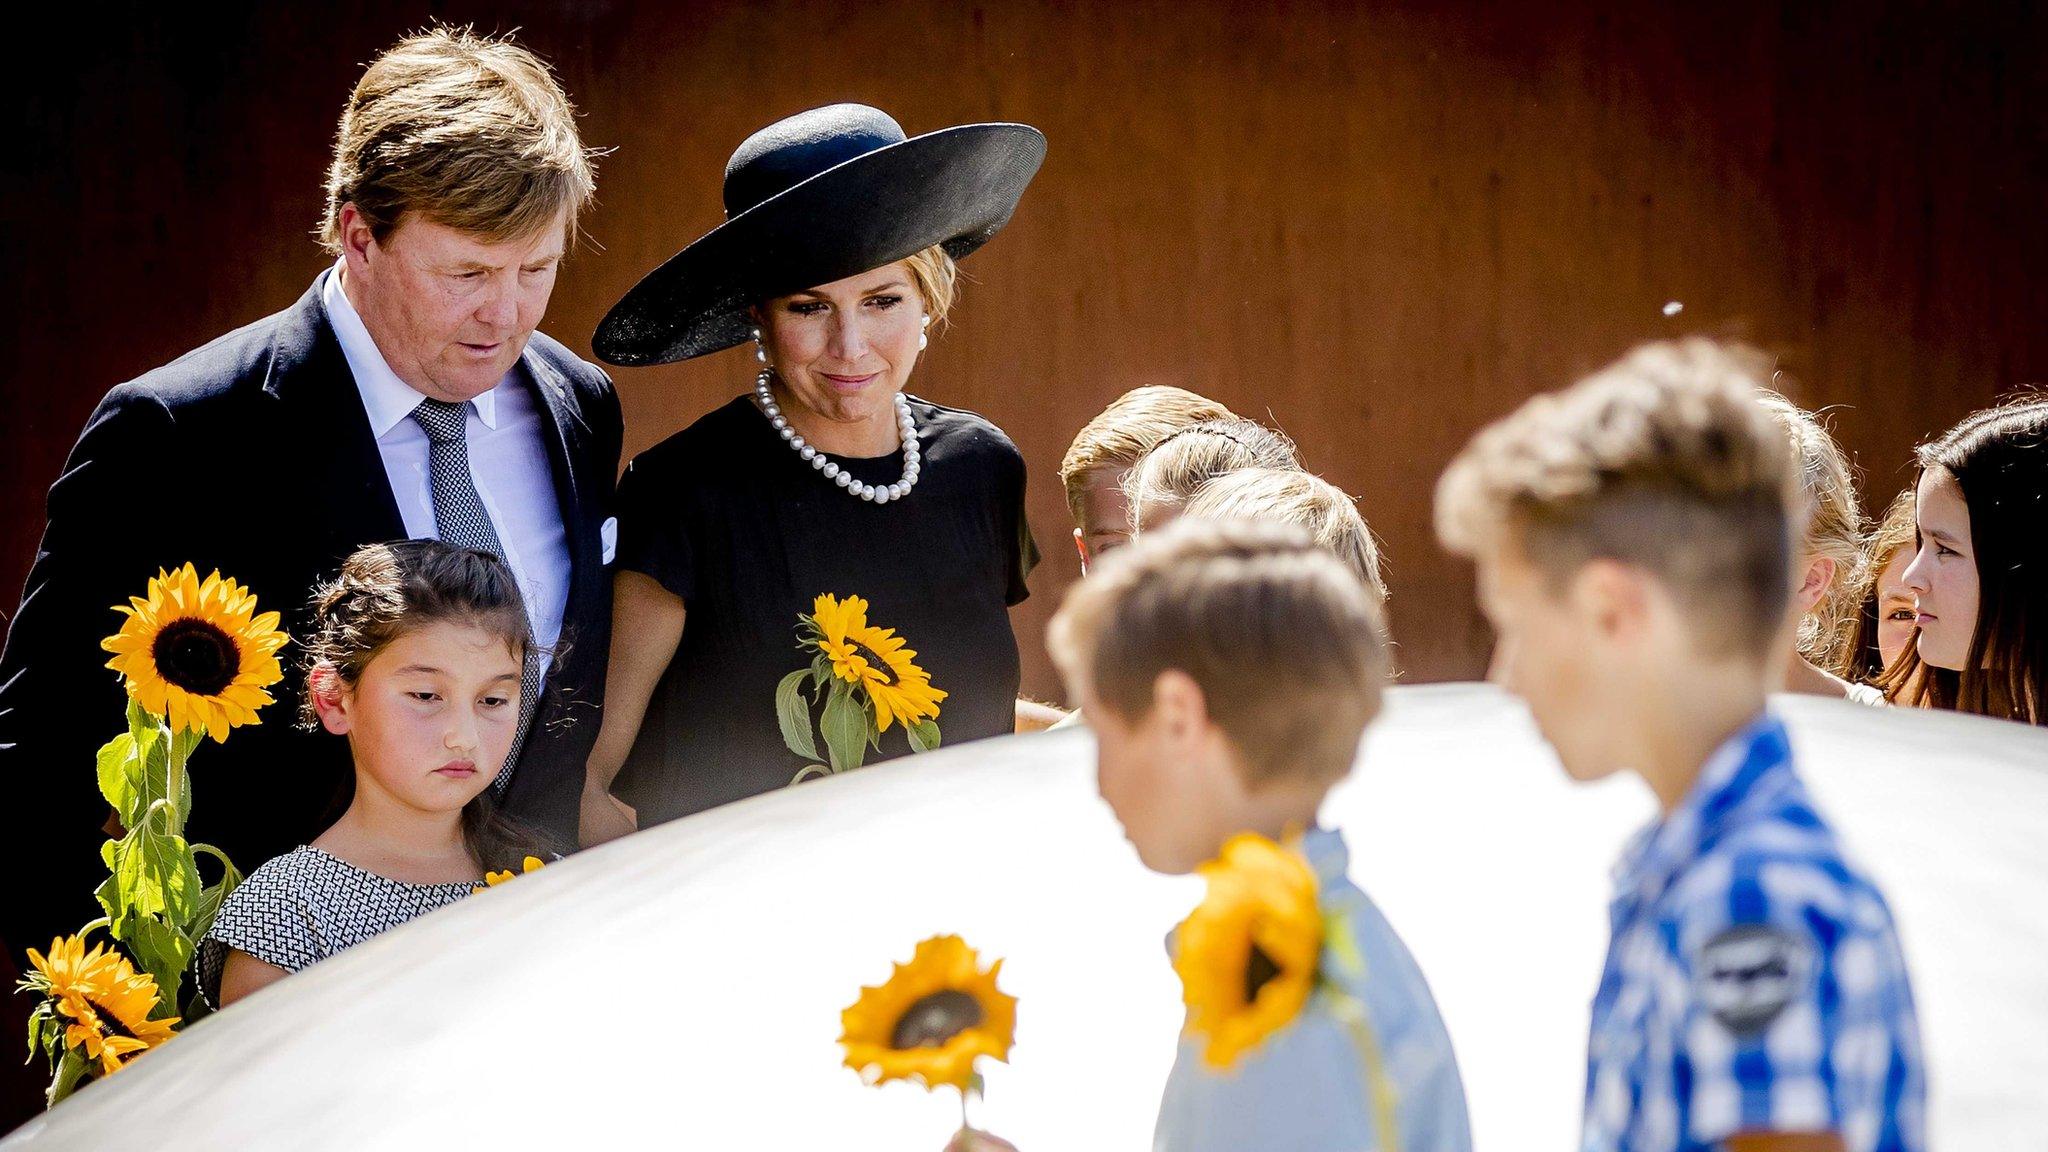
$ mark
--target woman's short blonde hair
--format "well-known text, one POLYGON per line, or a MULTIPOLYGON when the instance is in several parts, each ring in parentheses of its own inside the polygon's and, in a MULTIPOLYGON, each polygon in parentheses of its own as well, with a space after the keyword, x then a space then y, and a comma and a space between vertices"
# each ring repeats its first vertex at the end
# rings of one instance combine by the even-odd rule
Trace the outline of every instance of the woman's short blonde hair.
POLYGON ((566 210, 568 236, 574 236, 578 214, 594 196, 594 154, 580 140, 573 107, 544 62, 508 37, 482 37, 468 29, 436 28, 406 38, 374 60, 359 80, 342 115, 328 173, 326 210, 318 233, 331 253, 341 252, 340 218, 343 206, 352 203, 381 243, 408 213, 494 242, 536 235, 566 210))
POLYGON ((1200 519, 1266 521, 1290 524, 1305 530, 1316 544, 1331 552, 1351 568, 1379 601, 1384 602, 1388 593, 1382 577, 1379 549, 1353 498, 1331 483, 1298 469, 1253 468, 1230 473, 1209 480, 1183 507, 1183 516, 1200 519))
POLYGON ((956 299, 959 279, 957 263, 941 246, 935 245, 917 252, 903 261, 910 274, 934 325, 943 326, 956 299))
POLYGON ((1818 602, 1800 620, 1797 636, 1798 652, 1823 669, 1837 666, 1852 636, 1860 599, 1865 542, 1863 522, 1849 465, 1837 443, 1815 415, 1796 406, 1784 395, 1768 389, 1758 390, 1758 401, 1787 435, 1808 509, 1801 554, 1806 564, 1816 557, 1834 561, 1834 577, 1818 602))

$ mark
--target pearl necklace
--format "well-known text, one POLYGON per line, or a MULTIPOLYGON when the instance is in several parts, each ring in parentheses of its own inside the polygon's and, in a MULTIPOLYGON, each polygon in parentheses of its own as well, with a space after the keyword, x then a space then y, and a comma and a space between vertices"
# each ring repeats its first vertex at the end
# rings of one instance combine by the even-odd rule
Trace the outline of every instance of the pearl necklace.
POLYGON ((914 488, 921 470, 921 452, 909 401, 900 391, 893 398, 905 458, 901 479, 892 484, 878 486, 859 482, 796 432, 782 413, 769 388, 770 372, 764 369, 756 379, 755 394, 760 406, 780 436, 808 463, 838 487, 860 499, 879 504, 902 499, 914 488))

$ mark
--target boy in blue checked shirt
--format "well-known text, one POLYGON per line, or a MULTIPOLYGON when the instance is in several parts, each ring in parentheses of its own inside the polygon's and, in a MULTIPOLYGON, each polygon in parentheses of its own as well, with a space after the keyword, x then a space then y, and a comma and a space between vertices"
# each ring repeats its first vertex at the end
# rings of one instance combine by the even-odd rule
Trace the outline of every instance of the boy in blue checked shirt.
POLYGON ((1883 895, 1851 864, 1799 781, 1783 727, 1764 711, 1793 585, 1791 546, 1804 524, 1788 441, 1754 397, 1769 367, 1743 350, 1695 340, 1646 346, 1564 392, 1537 398, 1476 437, 1439 483, 1436 526, 1447 547, 1476 559, 1481 603, 1499 635, 1493 677, 1522 697, 1570 776, 1585 781, 1632 769, 1656 794, 1663 816, 1632 843, 1618 868, 1610 950, 1593 1007, 1582 1149, 1589 1152, 1711 1149, 1917 1152, 1925 1146, 1923 1065, 1905 962, 1883 895))
MULTIPOLYGON (((1300 1008, 1220 1069, 1209 1062, 1201 1035, 1185 1035, 1162 1101, 1153 1147, 1160 1152, 1329 1150, 1466 1152, 1470 1146, 1465 1100, 1451 1043, 1426 982, 1411 955, 1372 901, 1347 878, 1348 854, 1339 832, 1313 827, 1323 797, 1351 769, 1363 730, 1378 710, 1389 663, 1378 599, 1346 565, 1291 526, 1185 520, 1145 536, 1104 560, 1071 593, 1051 627, 1049 645, 1098 738, 1098 785, 1145 865, 1164 873, 1185 874, 1219 855, 1237 833, 1252 832, 1279 843, 1302 831, 1295 874, 1340 938, 1310 936, 1307 953, 1320 959, 1320 981, 1300 1008)), ((1272 973, 1249 958, 1233 994, 1257 1012, 1272 973)))

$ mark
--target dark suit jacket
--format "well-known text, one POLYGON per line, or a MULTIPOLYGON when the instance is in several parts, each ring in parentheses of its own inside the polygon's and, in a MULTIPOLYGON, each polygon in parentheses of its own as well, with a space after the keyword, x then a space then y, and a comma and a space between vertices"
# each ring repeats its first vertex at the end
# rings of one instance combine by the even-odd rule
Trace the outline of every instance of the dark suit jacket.
MULTIPOLYGON (((295 638, 309 634, 308 593, 357 547, 406 535, 360 395, 322 307, 318 280, 297 303, 111 391, 91 417, 48 499, 46 532, 0 658, 0 787, 7 809, 0 933, 15 956, 99 915, 91 893, 106 872, 97 855, 108 808, 96 789, 93 752, 123 728, 123 695, 98 643, 122 621, 110 607, 142 593, 157 570, 193 562, 202 578, 216 568, 256 592, 259 610, 278 609, 295 638)), ((537 331, 523 354, 521 376, 537 396, 573 564, 563 646, 505 799, 508 812, 573 847, 584 764, 597 732, 610 627, 610 578, 602 558, 601 525, 611 513, 623 428, 617 396, 604 373, 537 331)), ((224 745, 207 740, 192 758, 196 800, 187 835, 223 848, 244 871, 317 835, 352 767, 344 739, 296 728, 304 675, 295 644, 281 651, 288 672, 256 726, 235 729, 224 745)))

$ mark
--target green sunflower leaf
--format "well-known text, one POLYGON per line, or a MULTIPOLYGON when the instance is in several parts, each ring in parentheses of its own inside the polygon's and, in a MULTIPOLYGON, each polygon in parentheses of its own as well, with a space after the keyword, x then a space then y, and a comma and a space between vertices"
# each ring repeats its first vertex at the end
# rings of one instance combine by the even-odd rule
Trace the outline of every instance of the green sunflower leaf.
POLYGON ((146 971, 156 980, 160 995, 159 1007, 152 1015, 160 1018, 176 1013, 185 972, 191 961, 193 950, 191 942, 171 924, 158 915, 136 915, 117 925, 121 930, 115 934, 127 947, 138 967, 146 971))
POLYGON ((243 876, 223 852, 207 844, 196 844, 192 849, 195 860, 200 854, 210 855, 222 864, 223 876, 218 883, 203 887, 194 918, 188 927, 188 937, 195 940, 203 939, 209 930, 224 900, 242 882, 243 876))
POLYGON ((820 727, 835 772, 849 771, 860 767, 865 755, 869 720, 866 711, 855 698, 851 686, 835 681, 825 705, 820 727))
POLYGON ((937 749, 941 743, 941 732, 934 720, 924 719, 913 725, 905 726, 911 745, 916 752, 922 753, 937 749))
POLYGON ((775 697, 778 722, 786 745, 793 753, 810 761, 822 759, 812 736, 810 708, 801 693, 802 683, 812 675, 811 669, 794 671, 783 678, 778 686, 775 697))
POLYGON ((124 825, 131 825, 138 810, 140 770, 130 771, 130 764, 138 759, 136 740, 132 732, 119 735, 100 748, 97 755, 97 777, 101 794, 120 816, 124 825))

